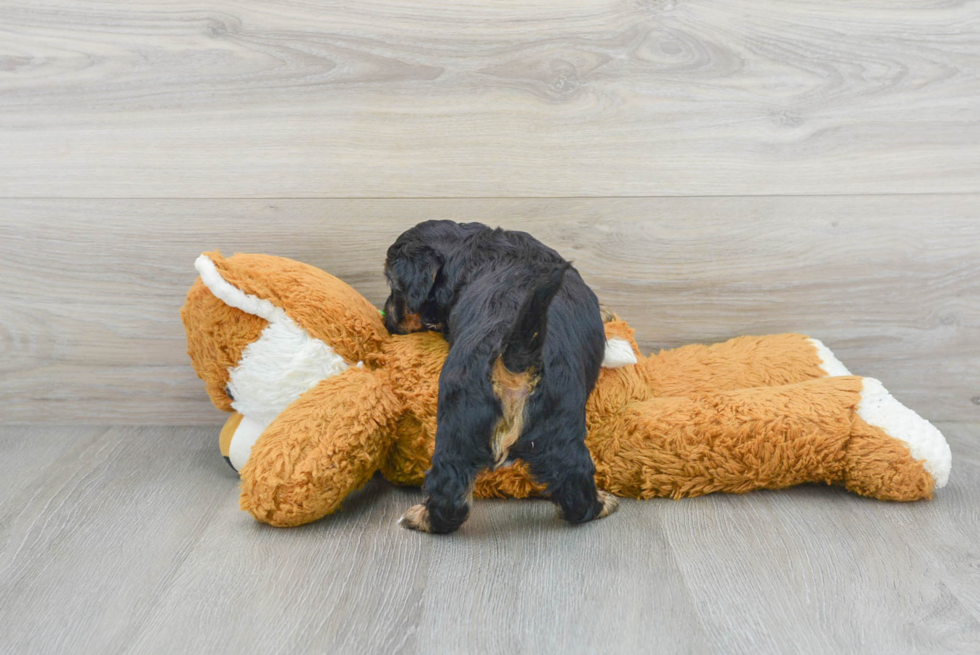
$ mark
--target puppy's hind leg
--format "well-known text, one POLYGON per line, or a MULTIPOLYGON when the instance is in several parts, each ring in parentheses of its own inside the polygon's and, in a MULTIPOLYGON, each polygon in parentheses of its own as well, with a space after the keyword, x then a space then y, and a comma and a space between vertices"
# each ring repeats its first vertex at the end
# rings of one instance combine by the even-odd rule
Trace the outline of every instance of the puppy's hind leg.
POLYGON ((590 453, 585 445, 584 438, 559 441, 545 437, 531 445, 533 438, 527 441, 528 449, 520 455, 527 462, 534 478, 547 486, 546 493, 552 502, 558 506, 562 518, 570 523, 579 524, 607 516, 618 509, 618 499, 610 493, 597 490, 594 479, 595 469, 590 453))

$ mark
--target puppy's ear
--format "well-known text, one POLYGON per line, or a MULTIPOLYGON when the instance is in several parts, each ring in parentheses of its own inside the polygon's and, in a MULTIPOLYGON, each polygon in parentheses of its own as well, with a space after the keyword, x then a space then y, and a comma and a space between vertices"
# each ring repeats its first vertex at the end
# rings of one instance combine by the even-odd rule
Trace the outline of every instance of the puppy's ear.
POLYGON ((389 251, 387 268, 394 291, 400 294, 405 300, 407 312, 418 313, 432 291, 444 261, 443 256, 428 244, 404 244, 408 247, 401 248, 394 252, 389 251))
POLYGON ((454 267, 450 264, 444 264, 437 272, 434 288, 431 290, 431 294, 437 305, 445 310, 451 306, 456 285, 456 281, 459 273, 459 265, 454 267))

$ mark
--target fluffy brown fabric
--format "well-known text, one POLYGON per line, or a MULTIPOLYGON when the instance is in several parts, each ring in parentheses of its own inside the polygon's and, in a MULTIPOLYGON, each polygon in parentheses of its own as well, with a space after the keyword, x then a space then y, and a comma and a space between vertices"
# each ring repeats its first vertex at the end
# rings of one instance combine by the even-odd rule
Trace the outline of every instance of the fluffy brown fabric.
MULTIPOLYGON (((776 489, 807 482, 838 483, 859 494, 882 499, 905 501, 931 497, 934 480, 903 443, 861 420, 856 411, 862 387, 861 377, 825 377, 817 352, 805 336, 794 334, 738 338, 711 346, 691 345, 645 357, 639 353, 630 326, 610 315, 606 336, 629 340, 639 361, 636 365, 604 370, 588 403, 589 447, 596 465, 597 486, 618 496, 639 498, 695 496, 719 491, 737 493, 763 488, 776 489)), ((433 453, 439 373, 448 347, 434 332, 391 336, 385 331, 377 310, 345 283, 314 267, 265 255, 236 255, 228 259, 209 253, 225 280, 246 292, 273 301, 313 336, 322 339, 355 366, 318 384, 281 413, 256 442, 247 465, 241 470, 241 506, 261 521, 278 526, 293 526, 313 521, 337 509, 345 497, 379 470, 393 483, 420 485, 433 453)), ((245 346, 259 337, 266 321, 220 303, 198 279, 182 310, 192 362, 217 408, 231 409, 225 392, 229 368, 236 365, 245 346)), ((480 475, 475 486, 476 497, 527 497, 542 491, 519 464, 480 475)))
POLYGON ((231 411, 231 401, 225 391, 229 378, 229 370, 237 365, 246 346, 256 340, 268 324, 264 319, 238 310, 227 305, 212 294, 199 278, 193 285, 181 310, 181 315, 188 337, 188 351, 198 376, 205 381, 206 390, 214 405, 223 411, 231 411))

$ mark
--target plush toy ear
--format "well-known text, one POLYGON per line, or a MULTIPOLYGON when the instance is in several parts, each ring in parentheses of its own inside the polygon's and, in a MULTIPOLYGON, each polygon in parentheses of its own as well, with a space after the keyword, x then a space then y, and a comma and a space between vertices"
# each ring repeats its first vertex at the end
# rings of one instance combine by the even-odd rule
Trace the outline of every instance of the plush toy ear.
POLYGON ((454 293, 455 283, 455 272, 447 269, 445 264, 437 272, 434 286, 430 293, 430 295, 440 307, 447 308, 451 306, 454 293))
POLYGON ((377 309, 360 294, 344 282, 320 269, 292 260, 268 255, 239 253, 225 259, 219 252, 207 252, 195 263, 205 288, 231 307, 271 322, 286 315, 311 336, 327 344, 349 363, 367 361, 379 351, 389 336, 377 309))

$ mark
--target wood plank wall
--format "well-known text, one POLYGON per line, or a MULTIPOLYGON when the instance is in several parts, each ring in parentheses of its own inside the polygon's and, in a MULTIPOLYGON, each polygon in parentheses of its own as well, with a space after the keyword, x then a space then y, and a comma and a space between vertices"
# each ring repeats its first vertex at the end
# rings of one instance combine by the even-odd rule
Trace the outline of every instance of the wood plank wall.
POLYGON ((736 0, 540 0, 434 3, 421 0, 144 2, 13 0, 0 6, 0 415, 4 422, 210 424, 223 419, 209 404, 187 361, 177 310, 193 277, 192 259, 204 249, 263 251, 308 261, 346 279, 375 303, 384 297, 380 268, 385 247, 405 228, 428 217, 474 220, 530 230, 573 260, 602 298, 632 322, 642 346, 651 349, 752 333, 803 331, 825 340, 855 372, 878 377, 902 400, 933 420, 980 420, 980 14, 974 2, 853 3, 795 0, 752 7, 736 0))

